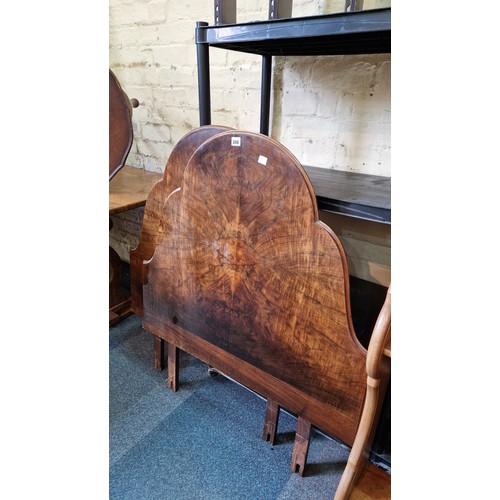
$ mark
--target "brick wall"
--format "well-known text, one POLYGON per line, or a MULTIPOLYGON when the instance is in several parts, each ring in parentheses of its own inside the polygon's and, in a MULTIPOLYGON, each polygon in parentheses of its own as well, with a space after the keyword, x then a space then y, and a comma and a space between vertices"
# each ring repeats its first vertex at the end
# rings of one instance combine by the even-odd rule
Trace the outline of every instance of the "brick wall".
MULTIPOLYGON (((284 144, 303 164, 386 176, 390 176, 390 55, 306 57, 276 57, 273 64, 272 137, 284 144)), ((128 95, 139 99, 140 107, 133 110, 134 140, 127 164, 162 173, 171 150, 182 136, 199 125, 196 53, 194 35, 195 21, 206 21, 213 25, 213 0, 208 0, 110 0, 109 63, 128 95)), ((259 131, 261 57, 211 48, 210 53, 212 123, 253 131, 259 131)), ((383 242, 376 251, 367 248, 366 238, 350 237, 348 254, 351 266, 359 277, 384 284, 390 279, 390 227, 376 227, 375 234, 383 232, 385 236, 376 239, 383 242), (365 258, 382 261, 385 273, 371 273, 370 266, 358 263, 365 258)), ((124 260, 128 262, 128 251, 138 243, 143 209, 115 216, 110 242, 124 260)), ((344 0, 294 0, 293 17, 343 11, 344 0)), ((238 22, 267 19, 268 0, 238 0, 238 22)), ((365 0, 365 8, 384 6, 389 2, 380 0, 365 0)), ((325 219, 334 229, 337 218, 326 215, 325 219)), ((349 232, 342 220, 343 231, 349 232)))

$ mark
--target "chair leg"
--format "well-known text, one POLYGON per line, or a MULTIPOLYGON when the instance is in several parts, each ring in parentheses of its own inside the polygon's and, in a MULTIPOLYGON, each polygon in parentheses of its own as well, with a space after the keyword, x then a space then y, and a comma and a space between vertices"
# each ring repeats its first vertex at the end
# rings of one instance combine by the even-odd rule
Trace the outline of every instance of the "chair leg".
POLYGON ((269 399, 267 401, 263 434, 263 439, 270 442, 271 446, 274 446, 277 430, 279 417, 280 407, 276 401, 269 399))
POLYGON ((292 473, 298 472, 300 476, 303 476, 309 448, 312 428, 311 423, 301 417, 298 418, 297 428, 292 456, 291 471, 292 473))
POLYGON ((348 499, 354 487, 359 476, 363 470, 366 463, 369 451, 368 447, 374 428, 377 411, 380 379, 374 379, 368 376, 367 385, 367 393, 360 422, 351 451, 348 458, 347 464, 335 494, 334 500, 343 500, 348 499))

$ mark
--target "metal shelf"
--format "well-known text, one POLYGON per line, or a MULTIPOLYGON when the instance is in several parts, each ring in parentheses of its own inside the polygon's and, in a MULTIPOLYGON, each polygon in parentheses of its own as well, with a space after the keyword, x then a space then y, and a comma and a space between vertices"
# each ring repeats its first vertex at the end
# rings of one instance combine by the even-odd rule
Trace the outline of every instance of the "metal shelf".
POLYGON ((391 49, 391 8, 346 12, 317 16, 281 19, 226 25, 210 26, 206 23, 198 23, 195 35, 196 43, 237 51, 270 56, 291 55, 328 55, 389 53, 391 49))
POLYGON ((308 166, 304 166, 314 188, 316 195, 319 209, 363 219, 387 224, 391 224, 391 178, 379 176, 308 166))

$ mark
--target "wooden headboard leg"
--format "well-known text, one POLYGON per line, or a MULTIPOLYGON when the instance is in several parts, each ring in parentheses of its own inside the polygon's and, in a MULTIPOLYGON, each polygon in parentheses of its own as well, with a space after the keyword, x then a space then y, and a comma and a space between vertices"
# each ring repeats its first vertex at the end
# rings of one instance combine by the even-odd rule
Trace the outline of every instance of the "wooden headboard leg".
POLYGON ((155 335, 154 338, 154 368, 160 371, 164 370, 164 340, 159 337, 155 335))
POLYGON ((312 426, 310 422, 299 416, 298 418, 296 435, 292 455, 291 472, 295 473, 298 472, 300 476, 304 476, 304 470, 306 465, 310 442, 312 426))
POLYGON ((178 389, 179 371, 179 350, 174 344, 168 343, 168 348, 167 352, 168 358, 167 362, 168 372, 168 385, 175 393, 178 389))
POLYGON ((276 437, 279 417, 280 407, 276 401, 269 399, 267 401, 263 434, 263 439, 270 442, 271 446, 274 446, 276 437))

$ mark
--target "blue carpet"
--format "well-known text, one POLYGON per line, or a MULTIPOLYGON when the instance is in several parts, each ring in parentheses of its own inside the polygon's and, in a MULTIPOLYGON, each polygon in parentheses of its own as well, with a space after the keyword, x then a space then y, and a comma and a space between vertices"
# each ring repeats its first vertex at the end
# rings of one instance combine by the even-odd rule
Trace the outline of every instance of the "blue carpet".
POLYGON ((153 369, 153 336, 141 329, 141 318, 133 315, 110 327, 110 499, 193 499, 220 500, 251 499, 332 499, 350 451, 345 447, 315 431, 310 446, 307 468, 303 477, 289 472, 296 424, 296 418, 281 411, 277 442, 273 447, 262 439, 265 401, 250 391, 222 376, 211 377, 205 364, 186 354, 181 352, 179 390, 176 394, 168 389, 166 381, 167 373, 153 369))

